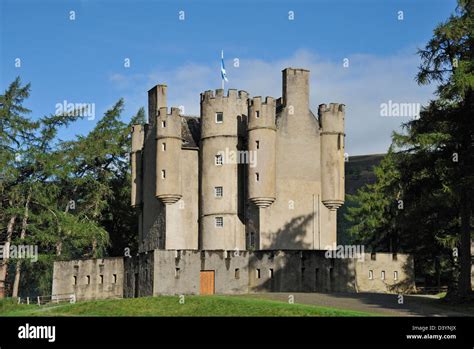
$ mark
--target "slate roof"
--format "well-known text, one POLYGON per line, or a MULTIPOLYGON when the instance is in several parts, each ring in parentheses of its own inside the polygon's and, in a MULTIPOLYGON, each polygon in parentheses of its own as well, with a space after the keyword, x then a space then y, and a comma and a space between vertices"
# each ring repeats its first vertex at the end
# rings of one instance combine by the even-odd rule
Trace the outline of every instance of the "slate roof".
POLYGON ((191 116, 181 115, 181 121, 182 127, 181 129, 183 141, 182 148, 199 148, 199 144, 201 129, 200 118, 195 116, 191 116))

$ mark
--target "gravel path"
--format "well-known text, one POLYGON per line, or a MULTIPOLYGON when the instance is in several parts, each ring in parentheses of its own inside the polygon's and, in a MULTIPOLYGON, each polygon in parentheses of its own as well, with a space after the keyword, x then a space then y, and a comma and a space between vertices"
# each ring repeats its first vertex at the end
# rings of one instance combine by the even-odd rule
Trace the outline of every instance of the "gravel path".
POLYGON ((474 314, 470 309, 460 310, 454 310, 442 307, 436 305, 434 296, 416 295, 404 295, 403 304, 399 304, 398 295, 394 294, 358 293, 333 293, 329 294, 321 293, 256 293, 247 296, 253 298, 260 298, 283 301, 288 301, 290 295, 294 295, 294 302, 297 303, 331 307, 350 310, 369 312, 386 316, 474 316, 474 314))

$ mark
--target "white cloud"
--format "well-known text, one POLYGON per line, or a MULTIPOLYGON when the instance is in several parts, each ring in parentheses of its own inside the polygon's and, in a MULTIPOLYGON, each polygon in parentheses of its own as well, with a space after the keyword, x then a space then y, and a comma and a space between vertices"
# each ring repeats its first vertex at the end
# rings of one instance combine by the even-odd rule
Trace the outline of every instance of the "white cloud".
MULTIPOLYGON (((393 130, 399 129, 400 124, 409 120, 408 118, 380 116, 380 104, 390 101, 404 103, 419 103, 426 104, 432 95, 434 87, 419 87, 414 80, 419 62, 417 55, 402 53, 387 57, 359 54, 349 55, 349 67, 344 69, 342 60, 337 62, 326 59, 305 50, 299 50, 291 57, 273 61, 268 61, 261 59, 240 59, 240 67, 234 68, 231 59, 225 60, 229 81, 225 88, 236 88, 245 90, 253 96, 272 96, 278 98, 281 94, 281 70, 287 67, 297 67, 309 69, 311 73, 311 108, 316 113, 318 104, 334 102, 346 104, 346 148, 349 155, 381 153, 386 151, 390 142, 390 136, 393 130)), ((146 91, 157 83, 166 83, 168 87, 168 106, 184 106, 186 114, 199 115, 199 97, 202 91, 220 87, 220 78, 219 61, 212 65, 205 65, 189 63, 170 71, 157 70, 149 73, 130 76, 115 74, 109 78, 117 88, 125 92, 126 103, 134 111, 140 106, 146 106, 146 91)))

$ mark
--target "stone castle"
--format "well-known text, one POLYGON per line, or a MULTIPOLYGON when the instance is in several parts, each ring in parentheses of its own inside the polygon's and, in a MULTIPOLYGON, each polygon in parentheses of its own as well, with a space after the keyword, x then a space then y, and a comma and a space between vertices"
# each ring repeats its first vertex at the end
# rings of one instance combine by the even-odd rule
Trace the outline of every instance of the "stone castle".
POLYGON ((337 210, 344 202, 344 141, 345 105, 336 103, 321 104, 316 115, 310 110, 309 70, 288 68, 283 70, 282 96, 277 99, 270 97, 251 97, 244 91, 218 89, 202 93, 200 99, 200 117, 182 116, 179 108, 167 108, 167 85, 157 85, 148 92, 149 124, 133 126, 131 157, 131 204, 139 216, 139 250, 137 256, 62 262, 55 262, 52 294, 74 293, 79 298, 127 297, 166 294, 242 293, 264 291, 304 291, 308 292, 361 291, 390 292, 401 287, 413 287, 413 261, 409 255, 376 253, 360 257, 328 258, 327 250, 335 249, 337 242, 336 228, 337 210))

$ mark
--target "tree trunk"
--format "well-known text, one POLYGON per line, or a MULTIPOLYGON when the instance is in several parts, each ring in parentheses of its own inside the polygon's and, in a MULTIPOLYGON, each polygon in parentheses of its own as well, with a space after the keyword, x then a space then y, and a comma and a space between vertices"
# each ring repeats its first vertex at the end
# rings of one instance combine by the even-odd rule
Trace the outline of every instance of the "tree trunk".
POLYGON ((472 291, 471 278, 471 231, 470 227, 471 211, 468 200, 462 200, 461 211, 461 234, 459 254, 460 262, 460 272, 458 286, 458 294, 461 299, 467 299, 470 295, 472 291))
MULTIPOLYGON (((28 222, 29 214, 29 205, 31 197, 31 191, 29 191, 28 195, 26 200, 24 213, 22 222, 22 226, 20 236, 20 240, 24 240, 26 235, 26 230, 28 222)), ((18 297, 19 286, 21 273, 21 267, 22 261, 19 257, 17 259, 14 282, 13 287, 12 297, 18 297)))
POLYGON ((0 299, 5 297, 7 295, 6 286, 7 272, 9 255, 12 236, 16 219, 16 215, 13 215, 10 219, 7 226, 7 236, 5 244, 4 243, 3 260, 0 266, 0 299))
POLYGON ((61 256, 62 250, 62 241, 58 241, 56 244, 56 256, 59 256, 57 257, 61 256))

